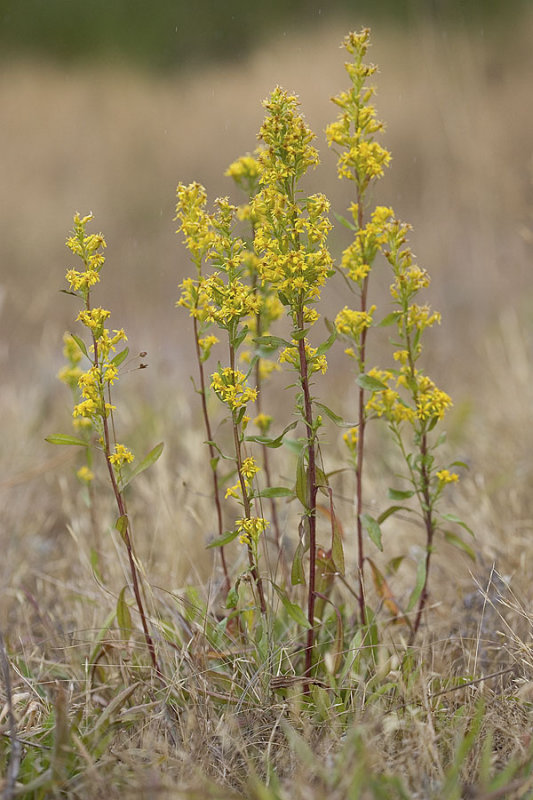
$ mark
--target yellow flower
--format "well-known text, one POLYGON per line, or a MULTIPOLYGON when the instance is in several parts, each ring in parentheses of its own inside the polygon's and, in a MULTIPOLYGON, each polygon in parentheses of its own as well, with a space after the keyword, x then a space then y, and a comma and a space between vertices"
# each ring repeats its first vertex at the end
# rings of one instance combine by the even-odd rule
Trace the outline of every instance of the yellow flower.
POLYGON ((455 473, 451 473, 448 469, 444 469, 437 472, 436 476, 440 483, 442 487, 443 486, 449 483, 457 482, 459 480, 459 476, 455 473))
POLYGON ((249 545, 258 541, 260 534, 264 532, 269 522, 263 518, 255 517, 243 518, 236 520, 236 530, 240 533, 239 540, 242 544, 249 545))
POLYGON ((91 482, 94 478, 94 474, 87 466, 83 466, 77 470, 77 476, 80 481, 87 484, 91 482))
POLYGON ((109 462, 115 466, 119 468, 125 463, 131 463, 134 459, 134 455, 128 448, 121 444, 116 444, 115 447, 114 453, 109 456, 109 462))

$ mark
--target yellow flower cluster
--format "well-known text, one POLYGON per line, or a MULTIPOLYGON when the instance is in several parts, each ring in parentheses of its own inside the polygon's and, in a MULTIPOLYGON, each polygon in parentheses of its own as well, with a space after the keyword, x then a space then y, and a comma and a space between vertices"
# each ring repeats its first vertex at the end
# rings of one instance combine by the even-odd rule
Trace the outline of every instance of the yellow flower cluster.
POLYGON ((208 299, 208 305, 206 305, 206 320, 218 323, 223 328, 227 327, 233 322, 239 320, 250 315, 255 315, 261 311, 261 296, 238 278, 225 282, 220 273, 216 272, 203 281, 202 290, 208 299))
MULTIPOLYGON (((342 255, 341 266, 346 271, 349 278, 353 281, 361 285, 370 272, 371 266, 381 248, 387 240, 390 220, 394 218, 394 212, 390 207, 378 206, 373 212, 367 225, 356 231, 353 242, 346 248, 342 255)), ((359 208, 357 204, 353 204, 351 209, 357 225, 357 217, 359 208)))
POLYGON ((116 444, 115 447, 114 453, 110 455, 109 460, 115 467, 119 468, 125 463, 131 463, 134 459, 134 455, 128 448, 121 444, 116 444))
MULTIPOLYGON (((76 317, 89 331, 93 343, 87 352, 92 354, 90 367, 84 372, 77 366, 83 355, 74 337, 66 335, 64 353, 70 363, 58 376, 81 394, 81 398, 73 407, 73 417, 77 426, 88 427, 94 425, 101 432, 101 424, 115 408, 106 398, 110 387, 118 378, 118 368, 114 354, 119 343, 128 341, 123 329, 110 331, 104 326, 111 312, 100 307, 90 307, 89 296, 90 289, 99 279, 99 273, 105 261, 101 251, 106 245, 102 234, 86 234, 86 224, 93 219, 91 214, 82 218, 76 213, 73 233, 67 240, 67 245, 72 252, 81 258, 85 266, 85 272, 81 273, 74 270, 67 270, 66 278, 72 290, 81 294, 86 307, 76 317)), ((114 454, 110 456, 110 462, 119 467, 125 462, 133 460, 133 454, 122 445, 117 444, 114 454)), ((78 474, 81 481, 89 482, 92 478, 92 472, 82 469, 78 474)))
POLYGON ((261 190, 252 200, 251 207, 256 224, 254 245, 259 258, 258 272, 264 285, 270 285, 277 293, 282 303, 294 309, 319 298, 321 288, 332 271, 332 260, 325 242, 332 226, 328 218, 329 202, 323 194, 313 195, 299 202, 295 198, 295 185, 309 167, 318 164, 318 154, 311 144, 314 136, 298 112, 298 100, 277 87, 264 105, 268 112, 260 133, 266 147, 259 156, 261 190))
POLYGON ((358 435, 358 429, 355 427, 351 427, 343 436, 343 440, 349 451, 353 457, 356 453, 357 449, 358 435))
POLYGON ((265 518, 258 517, 236 519, 236 529, 239 534, 239 541, 243 544, 249 545, 253 543, 256 544, 261 534, 265 531, 267 526, 269 523, 265 518))
POLYGON ((376 309, 375 304, 366 312, 352 310, 345 306, 337 315, 335 322, 335 326, 338 333, 345 336, 358 343, 361 337, 363 331, 371 326, 373 321, 373 314, 376 309))
POLYGON ((232 412, 244 407, 250 402, 255 402, 257 395, 257 390, 250 387, 246 384, 246 376, 238 370, 234 370, 230 367, 226 367, 212 374, 211 387, 215 392, 221 401, 227 405, 232 412))
POLYGON ((423 421, 434 419, 442 419, 449 408, 453 405, 450 397, 436 386, 430 378, 418 372, 413 377, 411 368, 407 365, 397 374, 390 370, 371 369, 367 375, 380 381, 387 388, 375 390, 366 404, 366 412, 373 412, 397 424, 406 421, 413 423, 418 420, 423 421), (413 399, 414 407, 403 400, 399 391, 403 388, 407 388, 413 399), (395 378, 395 384, 394 389, 390 384, 395 378))
MULTIPOLYGON (((226 177, 231 177, 235 182, 249 197, 255 194, 259 185, 260 169, 258 159, 254 156, 247 154, 234 161, 228 168, 225 173, 226 177)), ((256 149, 256 155, 259 155, 260 151, 256 149)))
POLYGON ((63 354, 67 361, 67 365, 61 368, 57 376, 59 380, 65 383, 73 390, 77 388, 79 378, 82 373, 79 363, 82 358, 82 351, 72 335, 65 333, 63 339, 64 343, 63 354))
POLYGON ((370 101, 375 92, 375 88, 365 86, 366 81, 376 70, 376 66, 364 64, 363 61, 369 46, 370 29, 363 29, 359 34, 351 33, 345 39, 344 46, 353 57, 353 62, 344 64, 353 87, 349 90, 341 93, 332 100, 342 110, 337 119, 327 127, 326 132, 329 146, 336 145, 344 149, 338 156, 338 176, 356 181, 360 193, 363 194, 373 180, 382 176, 391 159, 391 154, 374 140, 374 135, 383 130, 383 125, 376 117, 376 112, 370 101))
POLYGON ((210 224, 210 218, 205 209, 207 197, 204 187, 195 182, 186 186, 180 183, 177 188, 177 200, 175 221, 179 222, 178 232, 183 232, 185 243, 196 263, 200 262, 211 245, 213 235, 210 224))
POLYGON ((85 268, 83 272, 72 269, 67 270, 66 277, 72 291, 86 297, 91 287, 100 281, 99 274, 105 260, 102 250, 107 246, 102 233, 85 235, 85 225, 93 219, 92 213, 82 218, 77 213, 74 218, 74 228, 66 243, 71 251, 82 259, 85 268))
POLYGON ((417 417, 423 420, 432 418, 442 419, 445 413, 453 404, 451 399, 444 391, 440 390, 428 376, 421 375, 417 375, 417 417))
POLYGON ((279 87, 276 87, 269 98, 262 103, 268 114, 258 134, 266 146, 258 155, 261 169, 260 184, 284 188, 287 182, 296 182, 312 166, 319 164, 318 152, 311 144, 315 137, 311 130, 307 127, 303 118, 297 111, 299 103, 296 97, 289 94, 279 87))
POLYGON ((175 305, 184 307, 188 309, 190 316, 195 318, 202 322, 207 319, 209 311, 209 297, 204 288, 204 279, 196 280, 192 278, 187 278, 180 284, 181 296, 175 305))
POLYGON ((456 473, 452 473, 447 469, 443 469, 436 472, 436 476, 441 486, 451 483, 458 482, 459 477, 456 473))
MULTIPOLYGON (((318 349, 311 346, 306 339, 304 339, 306 359, 308 366, 308 374, 310 375, 316 372, 322 372, 324 375, 327 370, 327 362, 325 354, 318 354, 318 349)), ((293 346, 285 348, 279 353, 279 361, 282 363, 287 363, 291 365, 299 372, 300 366, 298 343, 293 339, 293 346)))

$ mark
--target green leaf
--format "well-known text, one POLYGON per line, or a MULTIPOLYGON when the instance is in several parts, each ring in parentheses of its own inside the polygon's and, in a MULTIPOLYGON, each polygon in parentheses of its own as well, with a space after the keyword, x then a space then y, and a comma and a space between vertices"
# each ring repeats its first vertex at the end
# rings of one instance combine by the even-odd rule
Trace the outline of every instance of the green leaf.
POLYGON ((294 556, 291 571, 291 585, 302 585, 306 582, 303 564, 303 559, 305 551, 302 541, 300 541, 297 546, 294 556))
POLYGON ((377 327, 386 327, 390 326, 396 322, 402 312, 398 311, 394 311, 384 317, 377 325, 377 327))
POLYGON ((238 349, 246 337, 249 332, 249 329, 246 325, 239 333, 235 338, 232 343, 235 350, 239 350, 238 349))
POLYGON ((389 517, 395 513, 400 510, 411 511, 411 509, 398 505, 393 505, 388 508, 380 514, 377 520, 378 524, 380 525, 389 517))
POLYGON ((367 374, 362 374, 357 377, 357 382, 360 387, 364 389, 372 392, 377 391, 382 391, 387 389, 387 386, 379 380, 367 374))
POLYGON ((278 437, 274 438, 259 435, 257 436, 249 436, 245 437, 245 441, 261 444, 271 448, 279 448, 284 442, 285 433, 295 428, 298 423, 295 421, 287 426, 278 437))
POLYGON ((236 608, 239 600, 238 587, 236 586, 232 586, 229 591, 226 600, 226 609, 236 608))
POLYGON ((83 354, 88 358, 89 358, 88 352, 84 340, 80 338, 80 337, 73 333, 70 334, 76 343, 83 354))
POLYGON ((255 494, 254 493, 254 497, 271 498, 284 497, 294 497, 294 491, 287 487, 268 487, 263 490, 255 494))
POLYGON ((420 597, 426 580, 426 559, 425 555, 419 561, 417 566, 416 581, 415 586, 410 596, 407 608, 407 612, 412 611, 420 597))
POLYGON ((364 528, 367 532, 370 538, 380 551, 383 551, 382 540, 382 534, 380 526, 377 520, 367 513, 363 513, 359 517, 364 528))
POLYGON ((294 344, 280 337, 269 335, 263 335, 265 336, 260 336, 253 339, 254 344, 259 347, 268 350, 274 351, 280 347, 293 347, 294 344))
POLYGON ((342 537, 336 517, 334 517, 332 527, 332 546, 331 551, 332 559, 334 563, 336 571, 341 575, 345 575, 345 564, 343 544, 342 537))
POLYGON ((305 464, 305 455, 306 451, 303 447, 298 458, 296 474, 296 478, 295 493, 302 505, 307 509, 309 505, 308 496, 308 489, 307 470, 305 464))
POLYGON ((274 583, 273 586, 281 601, 288 615, 298 624, 310 630, 311 627, 303 611, 298 605, 291 602, 284 591, 274 583))
POLYGON ((331 333, 327 340, 320 345, 317 349, 317 355, 321 355, 328 351, 332 346, 337 338, 337 331, 334 327, 331 333))
POLYGON ((121 631, 125 634, 126 638, 130 637, 132 630, 132 621, 130 611, 124 596, 127 587, 123 587, 118 596, 116 608, 116 615, 117 623, 121 631))
POLYGON ((472 561, 476 562, 476 554, 472 548, 467 544, 457 535, 449 531, 444 531, 444 536, 447 542, 453 546, 465 552, 469 556, 472 561))
POLYGON ((126 513, 118 518, 115 524, 115 528, 119 533, 124 541, 125 541, 126 534, 128 526, 128 518, 126 513))
POLYGON ((333 211, 335 219, 348 229, 352 231, 355 231, 356 229, 355 225, 343 216, 333 211))
POLYGON ((57 445, 70 445, 88 447, 88 442, 74 436, 66 434, 56 434, 45 437, 45 441, 57 445))
POLYGON ((327 406, 315 400, 315 406, 325 413, 336 425, 340 426, 344 426, 344 421, 342 417, 336 414, 327 406))
POLYGON ((238 531, 231 530, 227 532, 221 536, 215 539, 207 545, 207 549, 224 546, 229 543, 233 541, 238 535, 238 531))
POLYGON ((120 352, 114 356, 115 357, 109 362, 117 367, 120 366, 127 357, 129 353, 129 348, 127 347, 120 352))
MULTIPOLYGON (((291 331, 291 336, 295 341, 299 341, 305 338, 310 328, 305 328, 303 329, 296 329, 291 331)), ((290 344, 291 347, 295 347, 294 342, 290 344)))
POLYGON ((135 468, 131 471, 123 484, 121 484, 121 489, 123 489, 136 477, 155 463, 160 457, 164 447, 164 443, 160 442, 155 446, 135 468))
POLYGON ((394 500, 401 500, 408 499, 414 496, 414 490, 409 490, 403 491, 390 488, 388 490, 388 495, 389 499, 394 500))
POLYGON ((459 517, 452 513, 441 514, 442 518, 448 521, 456 523, 469 533, 475 539, 475 535, 471 528, 463 521, 459 517))

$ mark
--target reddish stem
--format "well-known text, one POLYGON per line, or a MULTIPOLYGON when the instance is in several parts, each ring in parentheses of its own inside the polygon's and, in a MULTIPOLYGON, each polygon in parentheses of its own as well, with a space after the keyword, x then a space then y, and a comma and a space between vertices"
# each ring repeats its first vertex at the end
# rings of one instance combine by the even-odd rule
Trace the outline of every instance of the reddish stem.
MULTIPOLYGON (((213 486, 214 498, 217 516, 218 534, 221 537, 223 533, 223 519, 220 496, 217 467, 213 467, 212 461, 216 456, 215 449, 211 443, 213 440, 212 431, 207 407, 205 374, 201 357, 201 352, 199 342, 198 322, 195 316, 193 319, 195 347, 199 371, 202 412, 208 445, 213 479, 213 486)), ((225 555, 224 548, 220 546, 221 561, 223 570, 226 593, 230 592, 231 583, 225 555)))

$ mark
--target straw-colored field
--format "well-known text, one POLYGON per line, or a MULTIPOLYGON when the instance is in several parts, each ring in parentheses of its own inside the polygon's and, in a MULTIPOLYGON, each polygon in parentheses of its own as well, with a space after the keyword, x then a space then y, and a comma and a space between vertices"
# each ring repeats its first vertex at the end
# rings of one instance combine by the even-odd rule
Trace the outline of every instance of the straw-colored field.
MULTIPOLYGON (((131 503, 137 544, 158 604, 179 617, 170 594, 189 584, 205 587, 212 574, 212 558, 203 548, 213 529, 197 400, 188 377, 194 369, 189 320, 175 305, 179 282, 192 271, 173 222, 177 181, 204 183, 211 198, 235 192, 223 172, 233 159, 254 149, 263 114, 261 101, 277 83, 298 94, 308 123, 317 134, 322 163, 308 182, 313 190, 324 191, 340 214, 351 201, 350 187, 337 181, 334 155, 327 150, 323 130, 337 112, 328 99, 346 85, 340 42, 347 31, 339 26, 289 41, 281 37, 246 61, 163 78, 96 68, 61 70, 46 64, 22 63, 4 66, 0 79, 0 185, 1 413, 0 624, 12 662, 18 731, 25 748, 51 746, 41 733, 63 706, 83 726, 83 665, 125 581, 120 542, 109 533, 114 513, 103 482, 91 518, 73 473, 76 455, 44 443, 46 434, 70 430, 70 394, 55 378, 62 361, 62 336, 79 310, 72 298, 59 293, 72 258, 64 245, 74 212, 92 212, 109 245, 99 303, 112 310, 112 327, 125 327, 132 352, 148 351, 149 369, 125 374, 117 391, 121 438, 140 451, 165 440, 164 458, 140 482, 131 503), (95 579, 89 560, 93 546, 101 553, 102 584, 95 579)), ((530 693, 533 665, 530 649, 533 512, 530 483, 533 476, 533 294, 530 274, 533 242, 533 109, 531 98, 533 17, 505 31, 440 32, 424 28, 406 34, 375 28, 371 57, 379 65, 377 106, 394 159, 376 197, 413 225, 411 246, 433 279, 427 300, 442 312, 443 324, 431 332, 424 355, 427 371, 454 397, 454 410, 449 417, 450 453, 469 464, 470 471, 450 495, 450 509, 475 529, 478 564, 443 546, 436 562, 429 617, 439 644, 418 678, 421 684, 437 674, 476 676, 511 666, 514 672, 449 699, 449 714, 484 697, 487 711, 482 725, 495 727, 492 765, 526 757, 530 736, 530 693)), ((279 705, 266 710, 253 703, 240 719, 213 709, 197 687, 193 715, 167 721, 155 700, 151 719, 146 698, 122 706, 92 753, 74 736, 70 743, 86 770, 65 789, 38 788, 27 797, 185 797, 330 798, 402 796, 350 793, 343 777, 353 759, 403 777, 414 797, 533 797, 520 775, 506 794, 444 794, 447 760, 459 727, 432 732, 430 717, 416 719, 399 748, 400 717, 387 724, 368 711, 367 755, 335 734, 320 743, 304 725, 301 732, 330 764, 331 783, 296 745, 278 744, 279 705), (277 761, 283 785, 279 795, 246 780, 274 744, 288 754, 277 761), (283 783, 292 769, 298 778, 293 785, 283 783)), ((336 356, 319 392, 328 396, 328 379, 337 387, 330 403, 349 418, 350 388, 344 362, 336 356)), ((103 681, 88 704, 106 710, 116 690, 103 681)), ((345 302, 340 280, 326 298, 331 315, 345 302)), ((346 232, 338 225, 331 241, 336 256, 346 244, 346 232)), ((378 279, 378 296, 386 302, 387 279, 378 279)), ((6 708, 0 733, 8 741, 6 708)), ((378 486, 381 461, 372 470, 378 486)))

